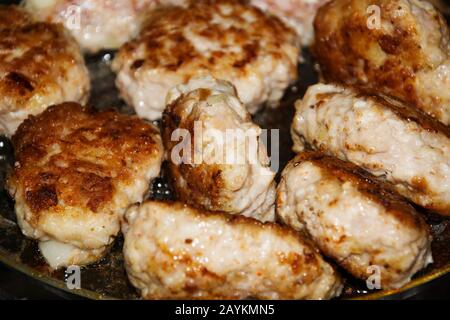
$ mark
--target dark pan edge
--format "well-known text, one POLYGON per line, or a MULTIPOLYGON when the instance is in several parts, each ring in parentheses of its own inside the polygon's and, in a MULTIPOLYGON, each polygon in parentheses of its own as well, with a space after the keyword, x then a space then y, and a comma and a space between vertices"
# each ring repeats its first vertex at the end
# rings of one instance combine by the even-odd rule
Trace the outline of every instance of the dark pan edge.
MULTIPOLYGON (((103 295, 87 289, 77 289, 76 291, 68 289, 64 282, 51 277, 40 272, 30 267, 16 261, 8 257, 0 250, 0 262, 11 268, 31 277, 35 280, 39 281, 47 285, 63 291, 71 295, 75 295, 94 300, 117 300, 119 299, 107 295, 103 295)), ((352 297, 346 298, 343 300, 369 300, 392 299, 396 299, 396 296, 401 294, 403 299, 411 297, 415 295, 415 289, 421 286, 432 282, 450 273, 450 262, 446 266, 413 280, 406 285, 398 289, 388 290, 384 290, 373 293, 352 297)))

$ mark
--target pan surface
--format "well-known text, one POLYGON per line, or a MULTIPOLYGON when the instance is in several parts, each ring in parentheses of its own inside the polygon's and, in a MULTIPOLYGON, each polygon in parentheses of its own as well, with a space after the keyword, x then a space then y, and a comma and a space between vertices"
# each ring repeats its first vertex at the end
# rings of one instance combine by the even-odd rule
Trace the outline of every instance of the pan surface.
MULTIPOLYGON (((7 138, 0 138, 0 262, 27 275, 45 286, 49 286, 60 292, 61 296, 72 294, 93 299, 139 299, 138 292, 131 286, 126 276, 123 263, 122 247, 123 239, 119 237, 107 256, 99 262, 81 269, 81 289, 68 290, 65 280, 66 275, 65 270, 51 271, 39 253, 36 242, 25 238, 16 224, 13 201, 4 189, 4 184, 7 172, 14 162, 12 146, 7 138)), ((382 291, 372 291, 367 289, 364 283, 342 273, 345 279, 345 287, 341 298, 374 299, 396 299, 412 297, 426 284, 450 272, 450 220, 430 213, 423 212, 431 228, 433 236, 432 248, 434 263, 414 276, 413 281, 398 290, 382 291)), ((304 61, 300 66, 300 81, 293 85, 287 90, 279 109, 265 109, 253 118, 264 129, 279 129, 279 173, 293 156, 290 134, 290 126, 294 113, 294 102, 302 97, 307 87, 317 82, 317 76, 314 71, 313 62, 306 51, 304 61)), ((114 76, 110 70, 110 64, 114 53, 104 52, 104 53, 85 58, 91 74, 92 90, 90 105, 99 109, 115 108, 123 113, 132 114, 133 110, 125 105, 120 99, 114 84, 114 76)), ((161 177, 155 180, 151 187, 150 198, 171 199, 172 194, 165 178, 163 169, 161 177)))

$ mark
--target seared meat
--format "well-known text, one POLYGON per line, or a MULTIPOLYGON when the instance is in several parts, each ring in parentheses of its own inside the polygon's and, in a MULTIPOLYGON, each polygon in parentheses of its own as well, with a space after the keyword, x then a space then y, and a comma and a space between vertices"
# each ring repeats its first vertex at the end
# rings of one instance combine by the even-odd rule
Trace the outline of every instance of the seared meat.
POLYGON ((297 67, 299 52, 299 44, 294 31, 287 27, 276 17, 267 15, 258 9, 235 0, 201 0, 191 2, 187 7, 175 6, 160 7, 149 12, 143 29, 139 37, 123 46, 113 62, 113 68, 117 75, 116 83, 125 101, 134 107, 138 116, 152 120, 159 119, 165 107, 165 100, 168 90, 175 85, 187 82, 192 77, 209 75, 232 82, 236 88, 240 98, 251 113, 257 112, 265 101, 274 106, 282 96, 287 86, 297 78, 297 67))
POLYGON ((316 40, 313 51, 320 65, 323 76, 326 80, 366 86, 373 91, 388 94, 410 103, 431 115, 445 124, 450 125, 450 39, 448 26, 444 18, 427 1, 413 0, 334 0, 320 9, 315 21, 316 40), (377 8, 379 8, 381 19, 377 21, 377 8))
POLYGON ((263 224, 253 219, 219 213, 205 212, 180 203, 169 203, 149 201, 141 205, 130 208, 126 214, 127 225, 124 229, 125 238, 124 253, 126 269, 131 283, 140 290, 142 297, 149 299, 242 299, 250 298, 263 299, 326 299, 339 295, 342 288, 340 278, 329 264, 323 260, 318 251, 298 234, 289 228, 270 223, 263 224))
POLYGON ((173 186, 179 199, 208 210, 221 211, 253 217, 265 221, 274 219, 275 186, 274 173, 270 169, 266 150, 259 138, 262 130, 253 123, 249 114, 236 96, 236 92, 230 83, 207 78, 192 79, 187 85, 179 85, 168 94, 168 106, 163 114, 162 133, 169 160, 169 170, 173 186))
POLYGON ((308 234, 325 254, 334 259, 354 276, 365 280, 374 274, 375 267, 379 268, 382 288, 397 288, 407 283, 416 272, 432 262, 431 249, 431 238, 428 227, 422 218, 408 202, 394 191, 391 185, 379 181, 373 176, 353 164, 312 152, 298 154, 284 169, 277 191, 277 213, 284 223, 308 234))
POLYGON ((53 268, 75 264, 86 264, 100 259, 119 231, 121 217, 130 204, 142 201, 150 180, 159 174, 163 153, 161 139, 157 128, 134 117, 122 115, 112 111, 95 113, 86 109, 75 103, 66 103, 61 105, 52 106, 38 116, 33 116, 23 122, 12 139, 15 150, 16 164, 7 182, 8 191, 15 200, 15 208, 19 225, 26 236, 39 240, 41 252, 53 268))
POLYGON ((137 35, 142 21, 142 14, 146 9, 155 5, 160 1, 156 0, 44 0, 24 0, 25 8, 39 20, 48 22, 64 24, 71 32, 84 50, 93 53, 103 49, 117 49, 124 43, 137 35))
POLYGON ((303 100, 296 103, 297 112, 292 127, 295 151, 303 150, 305 144, 340 158, 354 163, 377 176, 388 180, 394 184, 398 192, 417 204, 445 215, 450 215, 450 135, 449 128, 413 107, 401 103, 396 100, 382 96, 371 95, 363 90, 339 87, 340 86, 319 84, 309 88, 303 100))
POLYGON ((30 114, 37 114, 43 111, 50 105, 67 101, 86 102, 90 88, 89 75, 77 44, 62 26, 45 23, 35 23, 27 12, 20 8, 11 6, 0 6, 0 134, 11 136, 20 124, 30 114))
POLYGON ((330 1, 331 0, 250 0, 251 4, 256 6, 275 15, 288 25, 294 29, 297 33, 303 46, 308 46, 313 42, 314 36, 314 31, 313 22, 316 15, 317 11, 321 6, 330 1))

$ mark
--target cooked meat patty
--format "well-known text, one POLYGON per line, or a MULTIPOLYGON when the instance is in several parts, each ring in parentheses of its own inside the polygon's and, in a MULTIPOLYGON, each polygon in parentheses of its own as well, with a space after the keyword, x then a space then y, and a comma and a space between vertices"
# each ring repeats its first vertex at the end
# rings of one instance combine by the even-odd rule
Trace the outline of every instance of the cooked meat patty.
POLYGON ((208 210, 221 211, 253 217, 264 221, 273 220, 274 216, 275 188, 274 174, 269 167, 269 161, 265 147, 260 140, 261 129, 253 123, 249 114, 236 96, 236 92, 230 83, 208 77, 193 79, 185 85, 180 85, 171 90, 168 96, 168 106, 163 114, 162 131, 164 144, 167 150, 169 172, 175 192, 179 199, 208 210))
POLYGON ((392 186, 377 180, 370 174, 355 165, 316 152, 306 152, 297 155, 284 169, 277 191, 277 213, 283 222, 300 231, 306 232, 326 255, 332 258, 354 276, 366 280, 375 273, 374 267, 378 267, 382 288, 397 288, 407 283, 416 272, 432 262, 431 249, 431 238, 428 227, 422 218, 408 202, 393 190, 392 186))
POLYGON ((17 7, 0 5, 0 134, 11 136, 20 124, 29 114, 37 114, 43 111, 50 105, 68 101, 74 101, 83 103, 87 101, 90 86, 89 75, 79 48, 77 44, 62 26, 45 23, 34 22, 30 15, 22 9, 17 7))
POLYGON ((57 23, 62 23, 68 28, 84 50, 88 52, 93 53, 103 49, 116 49, 133 37, 137 35, 142 21, 142 14, 146 9, 159 3, 159 0, 44 0, 24 0, 25 8, 37 18, 42 21, 57 23))
POLYGON ((274 106, 282 96, 287 86, 297 78, 297 67, 299 52, 299 47, 295 32, 286 26, 277 18, 266 14, 254 7, 246 5, 236 0, 200 0, 191 2, 187 7, 175 6, 160 7, 149 12, 143 30, 138 38, 124 45, 120 50, 113 63, 113 68, 117 75, 116 83, 125 101, 134 107, 139 116, 151 120, 160 119, 165 106, 165 100, 168 90, 175 85, 186 82, 191 78, 210 74, 217 78, 232 82, 236 88, 240 98, 251 113, 255 113, 265 101, 274 106))
POLYGON ((342 287, 340 278, 331 266, 323 260, 318 251, 292 229, 269 223, 263 224, 253 219, 225 214, 202 211, 180 203, 170 203, 147 201, 139 207, 135 206, 127 211, 126 218, 124 253, 126 269, 131 283, 140 290, 142 297, 149 299, 242 299, 250 298, 263 299, 327 299, 339 295, 342 287))
POLYGON ((410 103, 438 119, 446 125, 450 125, 450 35, 448 26, 444 18, 427 1, 413 0, 335 0, 319 9, 315 22, 316 39, 313 50, 325 79, 350 84, 358 84, 366 86, 373 91, 388 94, 410 103), (381 18, 377 20, 377 9, 381 18))
POLYGON ((445 215, 450 215, 450 132, 448 128, 424 113, 414 108, 387 97, 371 95, 363 90, 339 87, 340 86, 319 84, 309 88, 303 100, 296 103, 296 114, 291 128, 296 152, 304 149, 305 144, 334 156, 354 163, 377 176, 388 180, 394 184, 398 192, 417 204, 445 215))
POLYGON ((293 28, 297 33, 303 46, 308 46, 314 41, 314 31, 313 22, 316 15, 317 11, 321 6, 330 1, 331 0, 249 0, 251 4, 256 6, 277 16, 278 17, 289 26, 293 28))
POLYGON ((54 268, 75 264, 86 264, 99 259, 118 233, 121 217, 129 205, 142 201, 151 179, 158 176, 163 154, 161 139, 157 128, 135 117, 122 115, 112 111, 96 112, 88 110, 75 103, 67 103, 50 107, 38 116, 32 116, 22 123, 12 140, 15 150, 16 164, 7 182, 8 191, 15 200, 15 208, 19 225, 26 236, 39 240, 41 252, 49 264, 54 268))

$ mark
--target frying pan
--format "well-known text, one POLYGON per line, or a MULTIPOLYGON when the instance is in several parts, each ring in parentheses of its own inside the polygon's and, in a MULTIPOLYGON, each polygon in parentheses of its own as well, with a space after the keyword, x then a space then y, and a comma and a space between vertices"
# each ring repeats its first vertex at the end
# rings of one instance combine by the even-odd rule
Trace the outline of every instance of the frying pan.
MULTIPOLYGON (((14 162, 12 145, 8 139, 0 136, 0 262, 11 268, 23 273, 33 282, 48 289, 60 296, 67 298, 82 297, 92 299, 139 299, 139 294, 130 284, 126 276, 123 262, 122 247, 123 239, 119 236, 108 255, 99 262, 81 269, 81 289, 69 290, 65 281, 67 275, 64 270, 51 271, 38 251, 37 242, 24 237, 16 223, 13 201, 4 189, 6 174, 14 162)), ((348 275, 340 269, 345 279, 345 286, 341 299, 403 299, 413 297, 429 287, 431 283, 445 279, 450 287, 450 220, 427 212, 422 212, 431 228, 433 237, 432 248, 434 263, 415 275, 412 281, 404 287, 396 290, 368 290, 364 283, 348 275)), ((279 154, 280 172, 293 155, 289 129, 294 113, 294 102, 302 97, 307 87, 318 81, 313 62, 307 50, 304 51, 304 61, 299 67, 300 80, 289 88, 283 98, 279 109, 266 109, 254 116, 254 121, 265 129, 279 129, 280 147, 279 154)), ((103 52, 97 55, 85 57, 91 75, 92 89, 90 105, 98 109, 115 108, 121 113, 132 114, 133 110, 120 99, 114 84, 114 76, 110 69, 110 65, 114 52, 103 52)), ((172 199, 172 193, 166 179, 163 166, 162 175, 151 184, 149 197, 159 199, 172 199)), ((4 4, 18 3, 16 1, 0 1, 4 4)))

